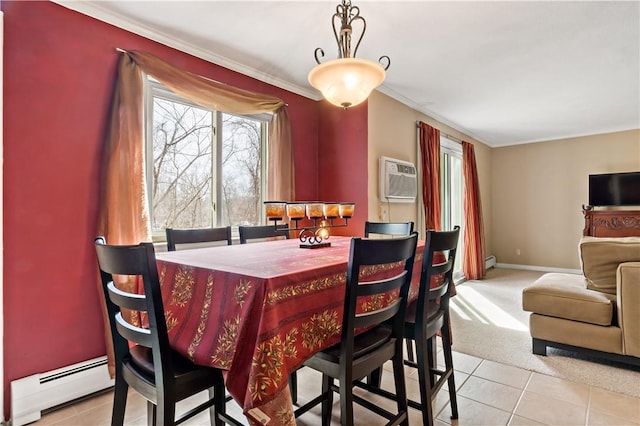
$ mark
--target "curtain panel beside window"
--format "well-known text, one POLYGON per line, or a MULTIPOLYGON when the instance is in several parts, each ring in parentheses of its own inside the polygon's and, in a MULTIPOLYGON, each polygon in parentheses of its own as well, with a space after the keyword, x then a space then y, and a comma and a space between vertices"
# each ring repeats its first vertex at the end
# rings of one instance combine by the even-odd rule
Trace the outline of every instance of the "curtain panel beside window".
MULTIPOLYGON (((286 103, 279 98, 236 88, 180 69, 151 54, 137 51, 121 51, 113 97, 109 128, 105 143, 99 216, 97 234, 105 237, 108 244, 137 244, 144 241, 151 241, 151 234, 145 174, 145 153, 143 103, 143 82, 144 74, 151 76, 179 95, 205 108, 237 114, 251 114, 272 113, 269 130, 267 177, 268 182, 267 197, 271 199, 295 200, 293 151, 286 103)), ((110 331, 106 325, 107 354, 109 361, 109 369, 112 375, 114 371, 110 331)), ((126 277, 118 277, 116 284, 119 288, 131 290, 136 287, 136 282, 126 277)), ((126 319, 135 324, 139 320, 130 316, 126 319)), ((103 312, 106 320, 106 306, 102 303, 103 312)))
POLYGON ((440 186, 440 131, 423 122, 419 122, 420 136, 420 146, 422 170, 422 193, 424 208, 426 229, 441 230, 441 209, 440 186))
POLYGON ((486 273, 485 252, 485 239, 480 192, 474 146, 470 143, 462 141, 463 157, 464 193, 465 191, 464 202, 465 225, 463 238, 464 244, 463 262, 462 266, 465 277, 470 280, 480 279, 484 277, 486 273))

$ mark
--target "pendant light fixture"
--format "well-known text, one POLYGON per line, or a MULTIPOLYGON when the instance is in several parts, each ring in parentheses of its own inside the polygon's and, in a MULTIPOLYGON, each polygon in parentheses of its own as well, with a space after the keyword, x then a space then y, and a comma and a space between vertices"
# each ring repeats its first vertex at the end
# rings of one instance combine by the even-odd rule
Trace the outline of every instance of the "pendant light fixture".
POLYGON ((338 47, 338 58, 321 63, 318 55, 324 58, 324 52, 321 47, 316 49, 314 54, 317 64, 309 73, 308 78, 311 85, 322 93, 323 97, 333 104, 345 108, 357 105, 366 100, 372 91, 384 81, 386 71, 390 65, 390 59, 387 55, 380 57, 378 63, 370 60, 356 58, 357 51, 366 30, 366 21, 360 14, 359 8, 352 5, 350 0, 343 0, 336 8, 336 12, 332 18, 332 23, 334 34, 338 47), (354 22, 362 29, 354 50, 351 50, 352 31, 354 22), (385 62, 384 67, 380 65, 385 62))

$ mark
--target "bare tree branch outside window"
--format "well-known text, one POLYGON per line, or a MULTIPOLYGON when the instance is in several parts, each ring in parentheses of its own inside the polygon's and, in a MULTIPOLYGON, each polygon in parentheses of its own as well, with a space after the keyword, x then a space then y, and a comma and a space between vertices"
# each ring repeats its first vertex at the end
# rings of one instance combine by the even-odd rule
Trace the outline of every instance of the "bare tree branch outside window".
POLYGON ((222 113, 222 140, 221 155, 216 165, 215 112, 159 97, 154 97, 153 133, 152 220, 153 230, 160 231, 167 227, 187 228, 247 224, 258 224, 260 220, 261 195, 261 122, 251 119, 222 113), (222 182, 216 182, 216 167, 221 167, 222 182), (214 210, 216 190, 219 194, 218 215, 214 210))
POLYGON ((261 181, 261 164, 260 145, 261 139, 260 122, 241 117, 223 114, 222 173, 222 220, 224 224, 237 225, 253 225, 258 224, 260 219, 261 181))

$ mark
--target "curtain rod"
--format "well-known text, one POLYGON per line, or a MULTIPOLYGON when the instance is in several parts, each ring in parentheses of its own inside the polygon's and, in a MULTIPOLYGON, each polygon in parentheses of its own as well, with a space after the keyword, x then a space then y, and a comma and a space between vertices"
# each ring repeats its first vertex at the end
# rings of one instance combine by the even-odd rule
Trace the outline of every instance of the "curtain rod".
MULTIPOLYGON (((460 139, 444 132, 442 131, 440 131, 440 135, 446 137, 446 138, 451 140, 460 144, 462 144, 463 141, 460 139)), ((419 129, 421 121, 417 120, 419 121, 416 121, 416 125, 419 129)))

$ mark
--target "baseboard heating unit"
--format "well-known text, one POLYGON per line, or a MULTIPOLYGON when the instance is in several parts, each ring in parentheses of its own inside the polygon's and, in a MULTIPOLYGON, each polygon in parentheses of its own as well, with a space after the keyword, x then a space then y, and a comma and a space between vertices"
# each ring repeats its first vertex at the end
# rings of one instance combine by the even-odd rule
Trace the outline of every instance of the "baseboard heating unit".
POLYGON ((42 411, 91 394, 115 385, 109 375, 106 355, 83 362, 44 373, 29 376, 11 382, 11 426, 21 426, 39 420, 42 411))

